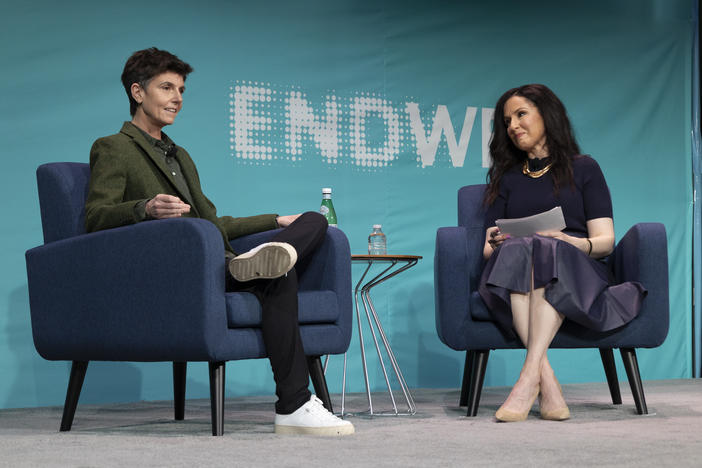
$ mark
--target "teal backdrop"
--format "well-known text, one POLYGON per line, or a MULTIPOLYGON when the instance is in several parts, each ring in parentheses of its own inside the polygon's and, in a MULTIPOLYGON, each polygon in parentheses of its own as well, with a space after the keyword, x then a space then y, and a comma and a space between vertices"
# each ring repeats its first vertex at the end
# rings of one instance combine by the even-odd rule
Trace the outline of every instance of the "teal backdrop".
MULTIPOLYGON (((347 233, 353 253, 365 253, 372 224, 382 223, 390 253, 423 255, 419 266, 376 289, 375 303, 410 387, 457 388, 460 384, 464 356, 440 344, 434 326, 433 254, 436 228, 456 224, 456 193, 459 187, 485 181, 484 148, 489 138, 493 105, 504 90, 534 81, 550 86, 567 106, 581 147, 600 163, 611 189, 618 238, 635 222, 654 221, 666 224, 670 256, 670 333, 662 347, 638 352, 643 379, 686 378, 692 376, 692 215, 691 122, 693 34, 696 23, 690 0, 493 2, 471 1, 283 1, 55 2, 30 0, 3 5, 0 22, 2 182, 3 228, 0 232, 0 408, 62 405, 70 366, 65 362, 45 362, 34 350, 30 325, 24 252, 42 242, 34 169, 40 164, 55 161, 86 161, 94 139, 117 132, 130 113, 119 79, 124 62, 133 51, 151 46, 168 49, 193 65, 181 114, 167 133, 196 159, 205 191, 223 214, 248 215, 262 212, 295 213, 319 208, 322 187, 331 187, 340 227, 347 233)), ((81 403, 172 399, 171 368, 167 363, 93 363, 88 371, 81 403)), ((273 394, 272 374, 266 360, 229 363, 226 395, 273 394)), ((552 363, 563 383, 605 380, 597 350, 551 351, 552 363)), ((511 385, 518 377, 523 351, 499 351, 492 354, 485 381, 488 386, 511 385)), ((207 365, 191 364, 188 376, 188 398, 208 397, 207 365)), ((358 343, 355 335, 349 352, 348 391, 363 391, 358 343)), ((340 392, 342 359, 336 355, 329 362, 328 379, 331 392, 340 392)), ((382 376, 371 354, 371 379, 374 389, 382 389, 382 376)))

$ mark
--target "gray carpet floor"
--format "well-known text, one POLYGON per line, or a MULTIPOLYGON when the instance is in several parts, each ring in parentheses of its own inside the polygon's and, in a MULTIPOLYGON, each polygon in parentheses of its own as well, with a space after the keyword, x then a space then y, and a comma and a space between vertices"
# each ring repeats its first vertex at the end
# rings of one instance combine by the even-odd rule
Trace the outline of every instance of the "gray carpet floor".
MULTIPOLYGON (((342 437, 276 436, 273 432, 273 397, 247 397, 226 400, 225 433, 223 437, 211 437, 209 400, 187 400, 185 421, 173 421, 171 401, 100 405, 79 405, 71 433, 58 433, 62 409, 58 407, 1 410, 0 415, 0 466, 93 467, 160 466, 312 467, 457 466, 695 466, 702 467, 702 380, 648 381, 644 383, 649 412, 647 416, 637 416, 627 382, 621 382, 623 405, 612 406, 606 383, 563 385, 573 418, 565 423, 540 420, 536 405, 526 422, 496 424, 493 415, 510 390, 505 387, 484 389, 478 417, 466 418, 464 408, 458 408, 459 391, 455 389, 414 389, 413 393, 418 409, 415 416, 347 416, 356 426, 356 435, 342 437)), ((367 407, 364 394, 347 395, 347 411, 364 411, 367 407)), ((390 408, 387 394, 377 393, 373 400, 375 410, 390 408)), ((338 409, 340 396, 334 394, 333 400, 338 409)))

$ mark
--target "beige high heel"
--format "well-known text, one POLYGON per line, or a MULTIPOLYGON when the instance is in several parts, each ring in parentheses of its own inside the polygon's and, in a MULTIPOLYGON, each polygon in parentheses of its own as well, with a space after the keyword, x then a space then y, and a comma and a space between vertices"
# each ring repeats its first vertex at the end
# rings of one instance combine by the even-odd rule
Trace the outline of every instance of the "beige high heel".
POLYGON ((553 410, 547 411, 541 410, 540 413, 542 419, 547 420, 558 421, 562 421, 566 420, 570 418, 569 408, 566 406, 553 410))
MULTIPOLYGON (((546 411, 540 408, 540 415, 542 419, 547 420, 558 421, 562 421, 566 420, 570 418, 570 414, 569 409, 566 404, 565 406, 551 410, 546 411)), ((560 382, 558 385, 560 393, 563 397, 562 387, 561 389, 560 382)), ((540 403, 541 406, 541 400, 540 403)))
POLYGON ((537 385, 535 392, 530 400, 530 403, 526 411, 519 413, 513 411, 507 410, 502 407, 499 408, 495 414, 496 419, 501 422, 518 422, 526 420, 531 409, 537 397, 538 397, 540 388, 537 385))

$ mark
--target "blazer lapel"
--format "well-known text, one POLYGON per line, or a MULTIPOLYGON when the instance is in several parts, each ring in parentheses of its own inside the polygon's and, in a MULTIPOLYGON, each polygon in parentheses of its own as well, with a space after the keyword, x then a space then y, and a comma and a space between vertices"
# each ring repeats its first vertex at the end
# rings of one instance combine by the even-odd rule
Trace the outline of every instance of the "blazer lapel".
MULTIPOLYGON (((166 164, 162 156, 144 137, 139 129, 129 122, 124 122, 121 132, 131 137, 134 141, 154 163, 167 179, 174 190, 179 194, 180 198, 186 201, 193 208, 195 208, 192 200, 186 194, 181 191, 173 181, 173 177, 172 173, 166 164)), ((184 169, 181 163, 181 167, 185 179, 189 187, 192 187, 190 176, 184 169)))

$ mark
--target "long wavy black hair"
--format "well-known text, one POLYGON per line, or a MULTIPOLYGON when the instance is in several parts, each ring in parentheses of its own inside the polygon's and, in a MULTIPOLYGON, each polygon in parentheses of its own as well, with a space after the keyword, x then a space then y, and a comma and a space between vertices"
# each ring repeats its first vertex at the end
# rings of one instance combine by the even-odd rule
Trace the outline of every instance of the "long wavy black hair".
POLYGON ((507 100, 514 96, 520 96, 529 100, 536 106, 544 122, 546 140, 545 144, 553 164, 549 172, 554 182, 554 189, 556 194, 564 184, 574 184, 571 160, 573 156, 580 154, 580 149, 577 143, 565 108, 561 101, 549 88, 542 84, 528 84, 507 90, 498 100, 495 109, 493 128, 493 135, 489 145, 492 164, 487 174, 488 187, 485 193, 484 204, 488 206, 493 203, 497 196, 501 179, 505 172, 515 165, 523 163, 527 157, 527 153, 516 147, 509 137, 504 117, 504 107, 507 100))

